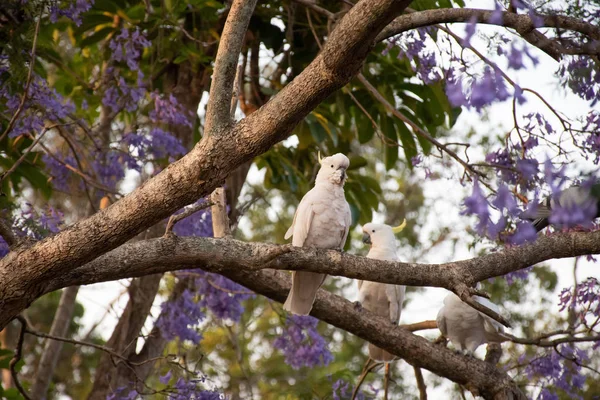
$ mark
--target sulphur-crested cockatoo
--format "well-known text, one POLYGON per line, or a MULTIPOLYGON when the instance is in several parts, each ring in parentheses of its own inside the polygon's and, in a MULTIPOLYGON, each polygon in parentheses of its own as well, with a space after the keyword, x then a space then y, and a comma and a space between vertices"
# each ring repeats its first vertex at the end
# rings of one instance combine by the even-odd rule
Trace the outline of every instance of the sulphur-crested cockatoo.
MULTIPOLYGON (((359 293, 359 301, 364 308, 378 315, 388 318, 393 325, 397 325, 400 319, 405 292, 405 286, 365 281, 358 281, 359 293)), ((367 257, 382 260, 398 260, 396 249, 396 242, 394 234, 400 232, 404 227, 405 223, 395 228, 384 224, 367 223, 363 227, 363 242, 371 245, 370 250, 367 257)), ((391 362, 397 357, 374 345, 369 343, 368 348, 370 358, 376 361, 385 362, 391 362)))
MULTIPOLYGON (((340 153, 320 159, 320 169, 317 175, 314 188, 305 194, 296 211, 292 225, 285 234, 286 239, 293 235, 292 245, 300 247, 311 247, 342 250, 345 244, 351 222, 351 213, 349 205, 346 200, 343 187, 347 177, 346 172, 349 166, 349 159, 344 155, 340 153)), ((298 315, 307 315, 311 310, 317 292, 327 275, 323 274, 301 271, 294 271, 292 275, 292 287, 284 305, 284 309, 298 315)))
MULTIPOLYGON (((464 302, 454 293, 450 293, 444 300, 444 305, 437 314, 437 324, 439 329, 445 337, 447 337, 456 348, 460 352, 472 355, 479 346, 485 343, 492 342, 500 343, 509 339, 504 333, 504 329, 502 325, 488 316, 476 310, 464 302)), ((500 310, 496 305, 485 298, 478 296, 473 296, 474 300, 499 314, 500 310)))

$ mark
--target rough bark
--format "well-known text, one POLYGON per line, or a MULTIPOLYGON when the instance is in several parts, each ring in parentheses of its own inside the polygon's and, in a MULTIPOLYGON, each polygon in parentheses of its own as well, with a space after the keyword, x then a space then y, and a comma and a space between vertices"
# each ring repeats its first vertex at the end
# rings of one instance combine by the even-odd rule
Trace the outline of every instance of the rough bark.
MULTIPOLYGON (((36 400, 41 400, 45 399, 52 376, 61 352, 63 343, 59 341, 47 339, 44 348, 35 376, 35 380, 32 386, 31 393, 31 397, 36 400)), ((71 321, 76 302, 76 298, 80 287, 76 285, 65 288, 61 295, 58 307, 49 333, 54 336, 66 337, 71 321)))
POLYGON ((18 249, 0 260, 0 328, 4 327, 15 315, 46 291, 47 283, 56 277, 65 274, 126 242, 130 238, 184 206, 211 192, 237 167, 268 150, 274 144, 284 139, 299 122, 325 98, 348 82, 359 70, 379 31, 409 4, 409 0, 374 0, 358 2, 342 19, 319 55, 301 74, 255 113, 218 135, 206 135, 188 155, 167 167, 163 171, 127 196, 89 218, 78 222, 56 235, 45 239, 26 249, 18 249))
POLYGON ((504 275, 550 259, 571 257, 600 253, 600 231, 586 233, 582 232, 558 233, 550 236, 540 236, 536 242, 523 246, 510 248, 470 259, 439 264, 422 264, 377 260, 335 251, 264 243, 249 243, 231 239, 220 239, 171 236, 126 244, 83 266, 48 281, 45 290, 49 292, 74 284, 87 284, 195 267, 218 273, 230 266, 246 270, 272 269, 309 271, 363 280, 411 286, 428 286, 452 289, 457 286, 472 285, 483 280, 504 275))

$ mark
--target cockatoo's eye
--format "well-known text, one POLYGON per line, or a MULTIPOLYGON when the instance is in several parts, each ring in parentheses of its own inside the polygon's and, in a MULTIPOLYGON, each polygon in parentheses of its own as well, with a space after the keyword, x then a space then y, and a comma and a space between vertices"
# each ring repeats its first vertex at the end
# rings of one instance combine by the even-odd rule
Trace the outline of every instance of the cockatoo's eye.
POLYGON ((372 230, 372 233, 375 233, 375 230, 372 230))
POLYGON ((334 165, 331 165, 331 168, 334 168, 334 165))

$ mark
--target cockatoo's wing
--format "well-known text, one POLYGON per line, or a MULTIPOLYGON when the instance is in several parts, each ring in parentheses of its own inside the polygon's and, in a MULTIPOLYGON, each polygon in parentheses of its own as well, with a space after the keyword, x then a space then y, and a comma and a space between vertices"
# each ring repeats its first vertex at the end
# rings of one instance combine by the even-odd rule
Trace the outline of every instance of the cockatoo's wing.
POLYGON ((348 203, 346 201, 346 209, 344 217, 345 219, 345 229, 343 233, 341 239, 340 248, 342 251, 344 247, 346 242, 349 231, 352 221, 352 217, 350 207, 348 203))
POLYGON ((310 197, 312 190, 307 193, 298 206, 294 216, 293 222, 284 237, 287 241, 293 234, 293 246, 302 246, 307 238, 314 216, 315 215, 310 197))
POLYGON ((448 330, 447 330, 445 310, 446 306, 443 306, 439 311, 436 320, 437 325, 442 334, 447 337, 448 330))
POLYGON ((400 285, 389 285, 389 283, 386 287, 386 292, 389 302, 389 315, 390 319, 394 324, 398 324, 400 320, 405 292, 405 287, 400 285))

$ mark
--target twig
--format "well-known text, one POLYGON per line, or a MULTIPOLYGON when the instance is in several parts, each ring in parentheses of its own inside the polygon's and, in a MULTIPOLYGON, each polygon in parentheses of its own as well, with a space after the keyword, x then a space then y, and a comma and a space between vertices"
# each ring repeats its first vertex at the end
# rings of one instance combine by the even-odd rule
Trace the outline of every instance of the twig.
POLYGON ((23 110, 25 102, 26 102, 30 85, 31 84, 35 62, 36 50, 42 16, 40 12, 40 15, 36 24, 33 41, 32 48, 31 62, 30 63, 27 79, 23 96, 22 95, 21 101, 16 111, 10 121, 6 129, 0 137, 0 143, 4 138, 13 128, 16 121, 23 110))
POLYGON ((335 19, 335 14, 317 5, 315 1, 307 0, 293 0, 297 3, 304 5, 304 6, 313 10, 325 16, 329 19, 335 19))
POLYGON ((201 210, 205 209, 214 205, 213 201, 206 201, 201 203, 200 203, 193 206, 185 209, 182 213, 176 215, 172 215, 169 219, 166 227, 165 234, 166 235, 172 231, 173 226, 182 220, 188 217, 201 210))
POLYGON ((412 332, 423 330, 433 329, 437 329, 437 322, 434 320, 425 320, 427 321, 423 321, 411 324, 403 325, 399 325, 403 328, 408 330, 412 332))
POLYGON ((414 371, 415 373, 415 377, 419 391, 419 394, 420 400, 427 400, 427 395, 426 386, 422 372, 420 368, 415 366, 413 366, 414 371))
POLYGON ((383 398, 384 400, 388 400, 388 395, 389 383, 390 377, 389 379, 390 373, 390 363, 388 362, 389 363, 385 363, 384 382, 384 393, 383 398))
POLYGON ((511 328, 512 326, 508 320, 501 315, 485 306, 474 300, 468 292, 466 292, 467 294, 463 291, 459 294, 457 290, 457 294, 461 299, 461 300, 469 305, 473 308, 482 313, 499 322, 503 325, 507 327, 511 328))
POLYGON ((355 387, 352 394, 351 400, 355 400, 355 399, 362 384, 368 373, 378 366, 382 364, 377 362, 376 362, 370 358, 368 358, 364 366, 356 386, 355 387), (372 361, 373 363, 374 364, 370 365, 372 361))
POLYGON ((45 134, 45 133, 59 125, 53 125, 48 127, 45 127, 42 131, 29 147, 25 150, 18 160, 5 172, 4 172, 0 178, 0 182, 4 181, 24 160, 25 158, 33 149, 39 142, 45 134))
POLYGON ((9 366, 14 383, 18 390, 26 400, 31 400, 31 398, 24 389, 21 384, 18 378, 18 374, 16 370, 16 364, 21 360, 22 356, 22 350, 24 339, 25 334, 27 329, 27 322, 25 318, 21 315, 17 315, 15 318, 21 323, 21 328, 19 334, 18 342, 15 351, 15 353, 9 364, 9 366))

